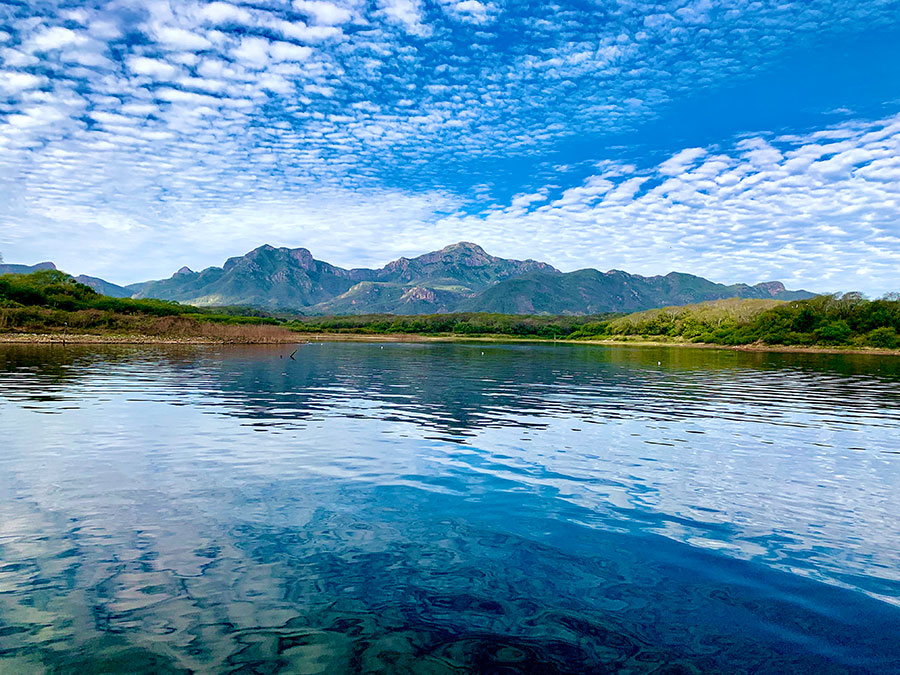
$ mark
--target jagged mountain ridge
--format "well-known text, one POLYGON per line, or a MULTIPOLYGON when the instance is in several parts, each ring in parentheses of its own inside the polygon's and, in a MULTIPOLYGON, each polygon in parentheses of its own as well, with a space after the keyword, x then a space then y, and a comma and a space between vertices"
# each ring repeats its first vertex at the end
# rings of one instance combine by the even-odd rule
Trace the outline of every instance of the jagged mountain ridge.
POLYGON ((459 311, 482 311, 511 314, 593 314, 607 312, 633 312, 651 308, 682 305, 734 297, 791 300, 809 297, 814 294, 803 291, 787 291, 781 282, 766 282, 752 286, 744 284, 722 285, 691 274, 672 272, 664 276, 643 277, 618 270, 603 272, 593 269, 584 269, 567 273, 539 272, 527 274, 489 288, 477 297, 462 301, 458 307, 459 311))
MULTIPOLYGON (((122 287, 88 275, 75 278, 101 293, 118 297, 156 298, 198 305, 244 305, 314 314, 359 314, 374 313, 417 314, 462 311, 483 311, 517 314, 589 314, 609 312, 628 312, 735 297, 750 298, 798 299, 814 295, 805 291, 787 291, 780 282, 722 285, 694 275, 675 272, 662 276, 645 277, 616 270, 601 272, 592 268, 564 273, 547 264, 533 260, 518 261, 491 256, 474 243, 462 242, 413 258, 401 258, 377 269, 362 268, 346 269, 315 259, 307 249, 261 246, 244 255, 229 258, 222 267, 210 267, 197 273, 184 266, 169 278, 122 287)), ((52 262, 33 266, 0 264, 0 272, 27 272, 39 269, 56 269, 52 262)))
POLYGON ((222 268, 212 267, 196 273, 184 267, 169 279, 138 284, 129 287, 135 297, 153 297, 204 305, 243 304, 273 308, 304 309, 323 304, 346 308, 345 312, 356 313, 367 311, 377 297, 384 301, 373 303, 387 308, 412 309, 424 300, 423 310, 439 296, 450 305, 463 298, 474 295, 495 283, 532 271, 553 270, 550 265, 531 260, 523 261, 507 260, 489 255, 476 244, 463 242, 414 258, 401 258, 378 269, 359 268, 345 269, 315 259, 307 249, 276 248, 268 245, 257 248, 245 255, 228 259, 222 268))
POLYGON ((491 256, 474 243, 462 242, 413 258, 400 258, 378 269, 358 268, 346 269, 315 259, 307 249, 276 248, 266 244, 242 256, 229 258, 221 268, 211 267, 196 273, 185 266, 168 279, 127 286, 133 297, 152 297, 202 305, 238 304, 299 311, 311 314, 352 314, 375 313, 414 314, 459 311, 487 311, 509 313, 588 314, 615 311, 636 311, 667 305, 684 304, 732 297, 794 299, 813 295, 804 291, 788 292, 780 282, 766 282, 755 286, 718 284, 694 275, 673 272, 665 276, 643 277, 616 270, 603 273, 593 269, 564 273, 545 263, 532 260, 518 261, 491 256))

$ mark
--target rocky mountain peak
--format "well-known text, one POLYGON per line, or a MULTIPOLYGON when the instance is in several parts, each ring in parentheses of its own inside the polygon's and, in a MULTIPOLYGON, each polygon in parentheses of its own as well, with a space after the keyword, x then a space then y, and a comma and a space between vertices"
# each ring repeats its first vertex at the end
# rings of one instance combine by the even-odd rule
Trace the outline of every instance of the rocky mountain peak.
POLYGON ((309 250, 304 248, 289 249, 289 257, 303 268, 308 270, 313 268, 315 264, 315 260, 309 250))
POLYGON ((450 254, 448 253, 467 254, 472 254, 490 257, 483 248, 476 244, 471 242, 466 242, 464 241, 449 245, 440 250, 441 253, 450 254))
POLYGON ((775 296, 786 291, 786 289, 783 283, 779 281, 772 281, 756 284, 754 287, 774 297, 775 296))
POLYGON ((304 269, 308 270, 315 266, 315 261, 310 251, 304 248, 291 249, 286 247, 276 247, 266 244, 256 248, 241 256, 229 258, 223 266, 223 270, 227 272, 237 265, 268 266, 285 264, 290 265, 295 264, 304 269))
POLYGON ((491 264, 498 259, 489 255, 478 245, 468 242, 461 242, 444 247, 440 250, 427 253, 412 260, 416 262, 426 264, 462 264, 468 266, 483 266, 491 264))

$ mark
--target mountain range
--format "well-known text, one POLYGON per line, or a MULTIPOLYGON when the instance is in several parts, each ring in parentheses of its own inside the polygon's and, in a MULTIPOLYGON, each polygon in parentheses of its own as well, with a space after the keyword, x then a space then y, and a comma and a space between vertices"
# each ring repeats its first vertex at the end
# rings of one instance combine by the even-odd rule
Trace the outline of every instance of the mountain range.
MULTIPOLYGON (((462 242, 413 258, 400 258, 378 269, 360 268, 346 269, 315 259, 307 249, 261 246, 244 255, 227 259, 222 267, 209 267, 198 273, 184 266, 168 279, 143 282, 122 287, 95 277, 81 276, 75 278, 102 293, 118 297, 155 298, 197 305, 244 305, 301 312, 305 314, 365 314, 370 313, 419 314, 461 311, 481 311, 514 314, 593 314, 607 312, 627 312, 734 297, 794 300, 813 296, 807 291, 787 291, 782 283, 775 281, 750 286, 745 284, 722 285, 691 274, 673 272, 663 276, 644 277, 617 270, 602 272, 591 268, 565 273, 546 263, 530 260, 509 260, 489 255, 477 244, 462 242)), ((34 266, 0 265, 0 273, 56 268, 51 262, 34 266)))

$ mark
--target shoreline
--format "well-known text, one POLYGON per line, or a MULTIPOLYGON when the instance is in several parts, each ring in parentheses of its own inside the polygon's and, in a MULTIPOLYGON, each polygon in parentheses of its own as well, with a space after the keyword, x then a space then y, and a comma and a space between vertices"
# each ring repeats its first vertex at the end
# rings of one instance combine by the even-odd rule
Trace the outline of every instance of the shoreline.
POLYGON ((318 333, 297 333, 297 338, 254 340, 230 340, 205 337, 170 337, 134 334, 114 334, 4 333, 0 333, 0 344, 80 345, 101 344, 146 345, 280 345, 299 344, 310 342, 383 342, 392 343, 415 342, 423 343, 436 342, 525 343, 608 346, 625 347, 668 347, 766 353, 848 354, 861 355, 900 356, 900 350, 852 347, 828 347, 755 344, 737 345, 722 345, 710 343, 670 342, 637 339, 631 340, 557 340, 499 335, 486 336, 400 334, 318 333))
POLYGON ((246 340, 234 340, 206 337, 171 337, 135 334, 108 334, 92 333, 78 334, 70 333, 65 335, 58 333, 0 333, 0 344, 82 345, 86 344, 161 345, 237 345, 260 344, 294 344, 298 342, 291 337, 284 339, 246 340))

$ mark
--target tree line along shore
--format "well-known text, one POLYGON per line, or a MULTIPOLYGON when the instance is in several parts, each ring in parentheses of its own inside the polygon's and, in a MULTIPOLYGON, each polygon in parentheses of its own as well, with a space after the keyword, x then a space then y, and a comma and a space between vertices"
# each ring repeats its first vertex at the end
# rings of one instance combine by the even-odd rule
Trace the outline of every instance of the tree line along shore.
POLYGON ((655 309, 626 315, 558 316, 467 313, 416 315, 303 316, 289 312, 269 312, 247 307, 196 307, 163 300, 114 298, 102 295, 61 271, 44 270, 28 274, 0 275, 0 339, 21 341, 26 335, 91 339, 121 341, 126 334, 140 341, 174 342, 293 343, 314 333, 348 337, 385 336, 458 337, 544 340, 649 342, 679 344, 803 348, 900 350, 900 295, 893 294, 872 301, 859 294, 825 295, 790 302, 753 299, 729 299, 684 306, 655 309))

